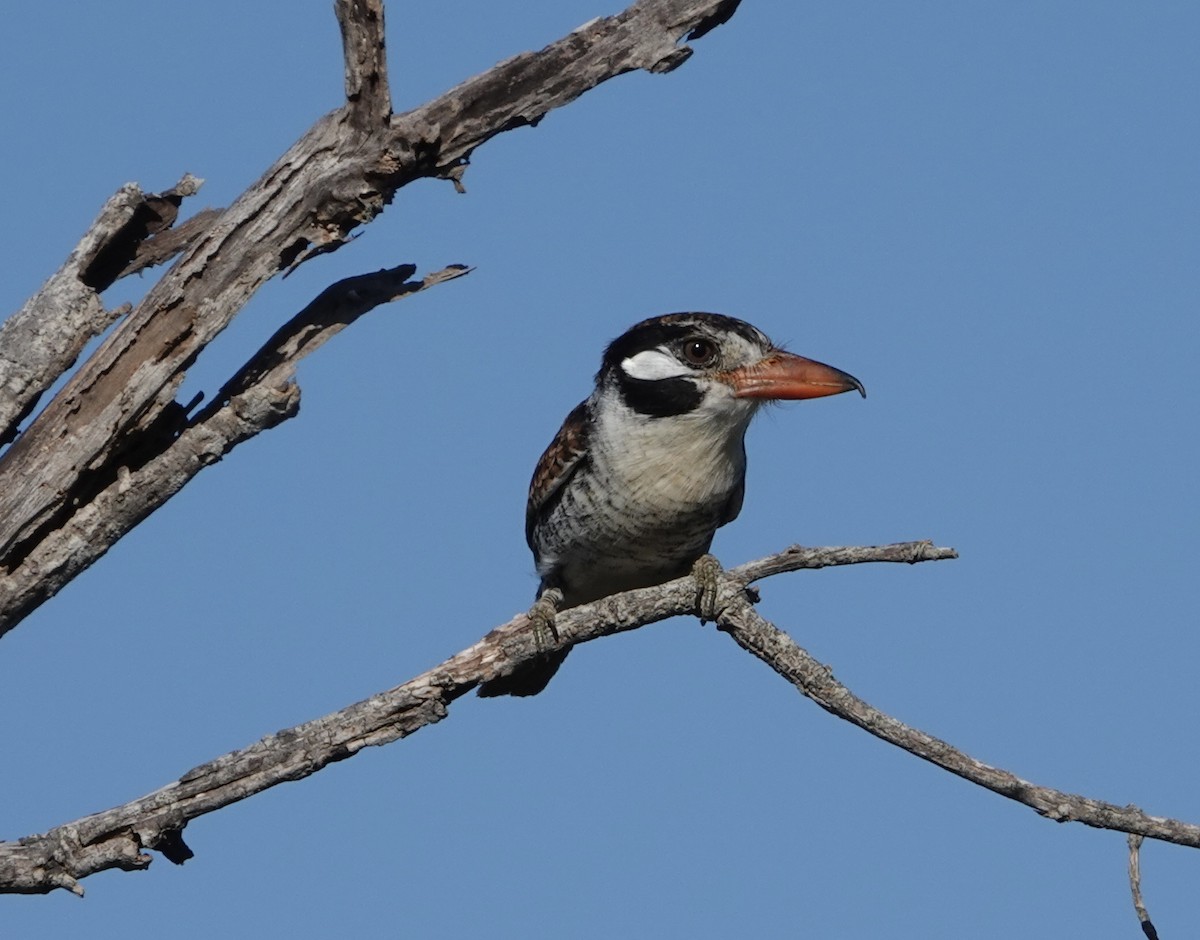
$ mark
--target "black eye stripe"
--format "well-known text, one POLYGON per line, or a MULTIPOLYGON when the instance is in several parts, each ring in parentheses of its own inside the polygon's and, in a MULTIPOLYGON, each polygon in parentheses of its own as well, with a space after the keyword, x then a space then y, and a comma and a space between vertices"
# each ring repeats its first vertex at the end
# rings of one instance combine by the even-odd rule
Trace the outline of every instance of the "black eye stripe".
POLYGON ((618 391, 624 404, 632 410, 652 418, 662 418, 685 414, 694 410, 701 402, 703 394, 694 382, 687 378, 679 378, 655 380, 641 380, 622 375, 617 384, 618 391))

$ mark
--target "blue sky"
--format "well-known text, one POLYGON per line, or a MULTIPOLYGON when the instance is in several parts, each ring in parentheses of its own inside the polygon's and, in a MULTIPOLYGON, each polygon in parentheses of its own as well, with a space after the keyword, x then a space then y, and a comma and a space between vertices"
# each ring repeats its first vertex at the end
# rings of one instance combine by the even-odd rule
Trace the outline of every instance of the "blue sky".
MULTIPOLYGON (((536 583, 523 538, 524 495, 533 463, 568 410, 587 393, 603 344, 645 315, 701 308, 743 316, 797 351, 852 371, 871 393, 773 408, 751 428, 746 508, 714 545, 731 566, 788 546, 932 539, 961 551, 958 562, 798 573, 766 582, 761 609, 874 705, 1029 780, 1161 814, 1199 821, 1194 567, 1200 207, 1200 8, 1191 3, 746 3, 673 75, 627 75, 477 152, 461 196, 446 182, 414 184, 350 246, 266 287, 197 365, 183 394, 213 389, 268 335, 333 279, 398 263, 475 265, 471 276, 373 313, 302 364, 302 415, 213 467, 0 644, 1 839, 17 838, 145 794, 202 761, 400 682, 435 664, 529 604, 536 583)), ((880 743, 818 710, 711 628, 676 620, 578 650, 545 694, 529 701, 460 701, 442 724, 190 824, 194 861, 88 878, 86 897, 0 898, 0 916, 13 936, 111 936, 154 923, 177 935, 600 937, 1135 937, 1122 835, 1054 824, 880 743)), ((106 198, 126 180, 165 189, 188 170, 208 181, 191 208, 226 205, 342 94, 338 30, 327 3, 123 2, 61 9, 27 3, 10 11, 0 43, 5 313, 16 309, 60 263, 106 198)), ((578 0, 500 4, 392 5, 389 64, 397 110, 413 106, 505 57, 543 45, 609 8, 578 0)), ((1142 853, 1146 900, 1164 936, 1194 934, 1200 855, 1152 843, 1142 853)), ((114 287, 109 303, 139 297, 150 278, 114 287)))

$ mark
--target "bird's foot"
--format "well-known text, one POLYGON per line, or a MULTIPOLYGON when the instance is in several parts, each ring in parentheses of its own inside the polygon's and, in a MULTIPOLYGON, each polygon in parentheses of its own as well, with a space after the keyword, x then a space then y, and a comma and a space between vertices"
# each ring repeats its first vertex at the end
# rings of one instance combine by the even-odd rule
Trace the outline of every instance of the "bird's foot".
POLYGON ((693 565, 691 573, 697 584, 696 606, 698 615, 702 624, 716 621, 719 611, 717 605, 719 589, 723 568, 715 556, 707 553, 698 558, 693 565))
POLYGON ((562 591, 556 588, 547 588, 539 596, 526 615, 533 630, 535 643, 540 653, 557 644, 559 637, 555 623, 555 619, 563 601, 562 591))

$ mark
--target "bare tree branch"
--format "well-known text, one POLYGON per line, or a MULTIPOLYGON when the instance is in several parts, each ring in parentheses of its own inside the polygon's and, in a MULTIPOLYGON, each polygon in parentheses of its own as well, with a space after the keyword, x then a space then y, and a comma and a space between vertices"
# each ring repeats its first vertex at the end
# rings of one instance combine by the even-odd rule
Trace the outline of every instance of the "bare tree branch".
MULTIPOLYGON (((0 893, 45 893, 61 887, 82 895, 79 878, 110 868, 133 870, 148 867, 153 859, 142 850, 154 848, 178 863, 192 855, 180 836, 188 821, 286 781, 301 779, 336 761, 351 757, 366 746, 388 744, 446 716, 450 704, 478 685, 545 654, 524 613, 488 633, 481 641, 418 677, 340 711, 267 737, 250 746, 194 768, 175 782, 135 801, 15 842, 0 842, 0 893)), ((555 622, 560 647, 632 630, 676 615, 697 613, 697 583, 689 576, 659 586, 629 592, 561 612, 555 622)), ((957 557, 955 552, 923 542, 878 547, 793 549, 722 574, 719 604, 743 596, 748 582, 779 572, 865 562, 910 562, 957 557)))
POLYGON ((1047 818, 1060 822, 1077 821, 1096 828, 1109 829, 1200 848, 1200 826, 1171 819, 1150 816, 1133 806, 1120 806, 1034 784, 1007 771, 984 764, 927 733, 908 726, 863 701, 835 679, 829 667, 820 663, 785 633, 759 615, 744 595, 731 590, 717 619, 719 627, 730 634, 735 641, 797 687, 800 692, 826 710, 884 740, 965 779, 1028 806, 1047 818))
MULTIPOLYGON (((340 711, 278 733, 192 769, 175 782, 137 800, 13 843, 0 843, 0 892, 43 893, 62 887, 82 895, 78 880, 109 867, 130 870, 148 867, 153 859, 143 849, 154 849, 180 864, 192 855, 181 836, 190 820, 284 782, 300 779, 372 745, 388 744, 445 717, 451 704, 473 688, 546 654, 525 614, 520 614, 470 647, 418 677, 340 711)), ((754 610, 748 584, 779 572, 870 562, 910 563, 958 557, 953 549, 935 547, 927 541, 875 547, 794 548, 719 574, 712 610, 701 610, 701 587, 691 575, 656 587, 631 591, 559 613, 555 649, 627 631, 677 615, 715 616, 719 628, 827 711, 900 748, 1060 822, 1071 821, 1200 848, 1200 826, 1040 786, 976 760, 943 741, 908 726, 861 700, 832 677, 832 672, 754 610)))
POLYGON ((151 234, 138 245, 135 256, 120 273, 119 277, 125 277, 166 262, 182 252, 201 237, 221 214, 221 209, 205 208, 176 227, 151 234))
POLYGON ((319 347, 363 315, 376 307, 462 276, 471 271, 466 265, 452 265, 417 281, 408 280, 416 271, 416 265, 407 264, 342 280, 328 288, 303 310, 277 331, 218 393, 213 405, 218 405, 258 385, 278 385, 291 379, 296 362, 319 347))
POLYGON ((382 0, 337 0, 335 10, 342 33, 343 47, 345 51, 345 93, 350 108, 360 115, 362 124, 383 126, 392 115, 392 107, 388 83, 382 0))
MULTIPOLYGON (((82 894, 78 879, 107 868, 138 869, 151 864, 143 848, 156 849, 178 863, 192 855, 180 836, 187 821, 278 784, 305 777, 370 745, 388 744, 446 716, 450 704, 473 688, 544 654, 524 613, 486 635, 480 642, 413 680, 333 714, 262 739, 254 745, 195 768, 174 783, 133 802, 13 843, 0 843, 0 891, 40 894, 61 886, 82 894)), ((793 549, 728 571, 720 577, 714 614, 721 629, 829 712, 966 779, 1031 807, 1044 816, 1200 847, 1200 827, 1036 785, 978 761, 926 733, 907 726, 861 700, 834 679, 830 671, 755 611, 746 589, 751 582, 779 572, 873 561, 914 562, 957 557, 953 551, 918 542, 879 547, 793 549)), ((700 615, 697 582, 689 576, 660 586, 624 593, 560 613, 556 623, 560 646, 574 645, 683 614, 700 615)))
MULTIPOLYGON (((346 66, 346 105, 321 119, 227 210, 188 229, 185 251, 0 459, 0 579, 10 580, 40 564, 45 589, 14 588, 0 598, 0 622, 8 629, 181 486, 175 448, 185 410, 174 397, 193 361, 270 278, 346 243, 352 230, 378 216, 400 187, 421 177, 459 178, 471 153, 491 137, 539 119, 608 79, 632 70, 670 71, 691 53, 680 41, 729 19, 737 0, 639 0, 622 13, 590 22, 539 52, 519 54, 407 114, 391 116, 380 0, 337 0, 346 66), (118 510, 110 486, 138 474, 138 488, 160 502, 140 501, 136 511, 118 510), (62 553, 62 540, 77 537, 79 529, 106 540, 82 552, 62 553)), ((246 406, 255 416, 248 425, 225 412, 228 425, 190 459, 194 468, 217 459, 229 441, 288 417, 295 406, 286 393, 259 389, 251 405, 235 395, 228 404, 246 406)), ((112 322, 91 291, 74 288, 52 306, 76 305, 85 321, 112 322)), ((31 406, 23 390, 33 380, 5 375, 0 394, 15 401, 10 413, 13 428, 31 406)), ((116 276, 137 266, 136 249, 104 269, 116 276)), ((58 357, 48 373, 68 368, 71 357, 58 357)))
POLYGON ((1128 874, 1134 908, 1142 930, 1148 940, 1158 940, 1157 930, 1152 921, 1144 902, 1141 890, 1140 851, 1144 836, 1129 833, 1127 840, 1129 851, 1128 874))
POLYGON ((408 280, 416 266, 403 265, 342 280, 327 289, 285 326, 230 380, 211 404, 190 420, 182 407, 164 413, 168 418, 146 430, 139 450, 128 450, 118 471, 109 477, 93 476, 97 489, 80 509, 43 539, 0 583, 0 636, 102 555, 114 543, 177 492, 205 467, 217 462, 240 443, 298 414, 300 391, 293 378, 296 363, 355 320, 381 304, 393 301, 468 273, 466 266, 454 265, 415 281, 408 280))
POLYGON ((0 326, 0 446, 14 440, 19 424, 33 411, 41 395, 72 365, 87 342, 129 311, 129 306, 107 311, 98 295, 124 274, 146 240, 172 226, 183 198, 194 194, 203 182, 189 175, 172 189, 160 194, 146 194, 135 184, 126 184, 104 204, 99 214, 64 264, 23 307, 0 326))

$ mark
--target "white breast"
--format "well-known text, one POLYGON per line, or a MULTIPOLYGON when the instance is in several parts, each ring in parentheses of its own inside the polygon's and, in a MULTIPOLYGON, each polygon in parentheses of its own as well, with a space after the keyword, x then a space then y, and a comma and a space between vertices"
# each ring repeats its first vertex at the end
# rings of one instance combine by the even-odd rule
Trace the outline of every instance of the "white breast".
POLYGON ((628 500, 629 510, 677 510, 724 501, 739 484, 745 472, 744 434, 756 407, 753 403, 717 393, 708 395, 699 408, 684 415, 652 418, 632 411, 611 397, 599 411, 592 457, 600 474, 610 474, 628 500))

